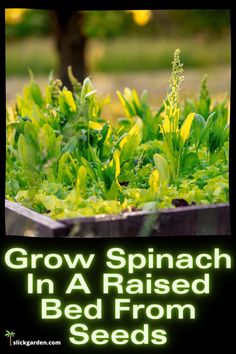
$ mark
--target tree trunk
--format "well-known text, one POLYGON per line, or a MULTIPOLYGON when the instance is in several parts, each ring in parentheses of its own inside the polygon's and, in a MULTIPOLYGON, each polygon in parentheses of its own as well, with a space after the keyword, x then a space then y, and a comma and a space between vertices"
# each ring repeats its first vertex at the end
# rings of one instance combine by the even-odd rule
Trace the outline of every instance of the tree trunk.
POLYGON ((74 75, 81 81, 85 78, 86 74, 85 55, 86 38, 83 32, 83 20, 84 16, 82 12, 64 9, 60 10, 51 11, 51 15, 53 20, 56 44, 59 56, 59 75, 64 85, 65 85, 69 88, 71 88, 67 73, 67 68, 71 64, 74 75))

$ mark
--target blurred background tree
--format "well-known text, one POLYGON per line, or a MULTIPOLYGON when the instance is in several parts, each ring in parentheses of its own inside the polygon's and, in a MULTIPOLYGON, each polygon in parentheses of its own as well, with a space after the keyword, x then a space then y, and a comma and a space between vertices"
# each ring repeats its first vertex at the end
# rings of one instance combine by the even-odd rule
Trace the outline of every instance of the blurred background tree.
POLYGON ((62 10, 64 12, 40 10, 6 9, 6 63, 7 85, 7 98, 11 98, 21 88, 23 82, 27 79, 29 67, 36 76, 40 76, 43 85, 49 73, 52 69, 60 76, 65 84, 69 86, 66 71, 68 65, 72 65, 75 75, 81 80, 87 75, 94 75, 95 82, 102 94, 128 86, 147 88, 153 98, 161 96, 167 89, 169 73, 171 66, 172 54, 178 46, 181 50, 181 56, 185 69, 191 71, 188 76, 192 83, 192 87, 188 86, 188 79, 184 82, 183 89, 195 91, 204 73, 211 71, 215 79, 209 81, 216 93, 223 92, 229 85, 231 55, 230 48, 230 15, 229 10, 151 10, 107 11, 72 11, 62 10))
POLYGON ((80 80, 84 79, 86 75, 85 51, 86 47, 87 37, 84 31, 84 13, 79 11, 75 11, 64 9, 62 10, 50 11, 54 32, 54 37, 59 57, 58 72, 59 76, 62 81, 67 87, 72 88, 68 77, 67 70, 68 66, 71 66, 76 77, 80 78, 80 80))
MULTIPOLYGON (((13 9, 6 9, 6 35, 7 45, 17 40, 18 42, 31 37, 49 38, 54 34, 55 41, 59 56, 59 63, 51 49, 46 47, 45 57, 42 62, 48 58, 48 68, 53 63, 59 70, 60 75, 65 81, 65 67, 72 65, 76 75, 82 79, 87 71, 104 71, 137 70, 142 69, 142 64, 139 60, 143 53, 132 51, 132 42, 135 46, 137 39, 141 41, 140 50, 145 40, 156 41, 168 37, 175 39, 182 37, 186 39, 194 37, 198 39, 217 42, 229 34, 230 28, 229 10, 158 10, 104 11, 56 11, 13 9), (90 54, 86 56, 85 52, 88 48, 87 42, 91 41, 94 45, 94 55, 90 54), (120 54, 120 60, 114 60, 113 49, 115 54, 120 54), (124 46, 124 52, 119 47, 119 41, 124 46), (121 59, 124 54, 124 60, 121 59)), ((150 50, 146 50, 146 60, 144 64, 144 69, 153 70, 158 67, 165 68, 166 53, 157 55, 154 47, 150 46, 152 56, 150 50)), ((210 55, 203 54, 203 60, 198 60, 199 55, 191 55, 191 50, 186 52, 186 63, 193 66, 201 66, 211 56, 213 61, 222 61, 219 51, 217 56, 215 52, 210 55)), ((7 64, 7 74, 19 74, 22 68, 11 68, 15 60, 10 60, 7 64)), ((49 71, 43 65, 33 65, 33 70, 37 73, 49 71)), ((223 62, 230 60, 226 55, 223 62)), ((41 58, 35 59, 37 63, 41 58)))
MULTIPOLYGON (((201 10, 151 10, 105 11, 80 11, 85 15, 84 28, 85 33, 88 37, 105 38, 112 38, 120 36, 139 35, 146 36, 155 35, 167 35, 171 34, 191 36, 197 33, 214 36, 223 35, 230 29, 230 17, 229 10, 201 10), (136 25, 145 26, 139 29, 136 25)), ((50 12, 43 10, 6 9, 6 40, 17 39, 32 36, 47 36, 51 34, 52 30, 50 23, 50 12)))
POLYGON ((148 10, 136 11, 137 10, 123 11, 75 11, 66 9, 51 11, 43 11, 20 9, 6 9, 6 37, 7 41, 18 39, 22 39, 31 36, 48 36, 53 34, 59 58, 58 69, 58 74, 66 86, 71 86, 67 76, 67 69, 70 64, 73 68, 74 74, 82 80, 86 76, 87 72, 85 53, 86 45, 88 38, 113 38, 121 35, 127 28, 131 35, 133 30, 132 25, 131 16, 127 16, 127 12, 131 14, 135 23, 140 26, 144 26, 149 22, 152 17, 152 11, 148 10))

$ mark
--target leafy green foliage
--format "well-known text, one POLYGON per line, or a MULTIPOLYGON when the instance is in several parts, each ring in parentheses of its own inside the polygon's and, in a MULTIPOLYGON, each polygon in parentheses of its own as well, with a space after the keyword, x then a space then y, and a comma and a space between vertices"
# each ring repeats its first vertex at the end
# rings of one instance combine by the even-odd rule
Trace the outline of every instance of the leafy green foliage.
POLYGON ((73 75, 70 67, 68 72, 73 88, 72 93, 50 74, 47 88, 43 96, 32 74, 29 83, 23 90, 22 96, 17 96, 16 105, 7 111, 7 130, 6 197, 10 200, 16 201, 28 207, 57 219, 82 215, 115 214, 135 208, 149 210, 158 208, 173 207, 172 200, 180 197, 189 203, 208 204, 228 201, 228 165, 229 113, 226 99, 222 102, 213 104, 208 91, 206 77, 203 81, 197 101, 187 99, 183 108, 179 103, 180 86, 183 79, 183 70, 179 55, 181 51, 175 50, 172 75, 170 81, 170 91, 159 110, 153 111, 148 102, 146 90, 139 97, 136 91, 126 88, 123 93, 117 92, 125 114, 116 128, 102 118, 102 107, 108 100, 97 97, 97 91, 88 77, 81 84, 73 75))

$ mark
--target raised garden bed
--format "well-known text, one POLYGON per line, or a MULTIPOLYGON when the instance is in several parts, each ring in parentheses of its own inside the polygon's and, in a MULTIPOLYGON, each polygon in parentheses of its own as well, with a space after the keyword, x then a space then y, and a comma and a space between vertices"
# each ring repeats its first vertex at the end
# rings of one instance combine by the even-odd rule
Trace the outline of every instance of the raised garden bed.
POLYGON ((198 98, 181 101, 179 96, 183 70, 178 48, 174 54, 169 91, 160 108, 152 108, 148 101, 148 95, 145 89, 139 97, 136 90, 124 89, 124 93, 116 92, 125 114, 112 123, 103 117, 102 107, 108 101, 99 97, 90 79, 86 78, 82 84, 74 77, 70 67, 68 73, 73 91, 68 90, 60 81, 50 76, 44 96, 32 75, 29 84, 24 87, 22 96, 18 96, 15 105, 7 111, 6 180, 6 230, 8 235, 64 236, 77 237, 105 237, 185 235, 221 235, 230 233, 229 210, 229 128, 230 124, 229 103, 227 98, 220 102, 213 102, 209 94, 206 76, 202 81, 198 98))
POLYGON ((140 211, 125 213, 118 215, 112 215, 66 219, 57 221, 28 209, 16 203, 5 201, 5 211, 6 233, 8 236, 13 235, 51 237, 119 237, 172 236, 224 235, 230 235, 230 221, 229 204, 226 203, 222 204, 180 207, 173 209, 165 209, 150 212, 140 211))

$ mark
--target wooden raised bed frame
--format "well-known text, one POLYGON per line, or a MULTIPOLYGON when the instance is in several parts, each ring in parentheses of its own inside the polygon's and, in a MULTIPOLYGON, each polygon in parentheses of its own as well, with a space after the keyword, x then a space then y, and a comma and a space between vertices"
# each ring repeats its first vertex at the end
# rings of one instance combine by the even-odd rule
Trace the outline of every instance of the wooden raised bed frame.
POLYGON ((46 216, 33 211, 19 204, 5 200, 5 217, 6 235, 25 236, 56 237, 110 237, 167 236, 227 235, 230 235, 230 209, 228 203, 221 204, 180 207, 171 209, 162 209, 155 211, 139 211, 114 215, 102 215, 91 217, 81 217, 56 221, 46 216))

